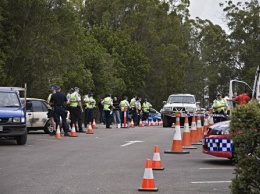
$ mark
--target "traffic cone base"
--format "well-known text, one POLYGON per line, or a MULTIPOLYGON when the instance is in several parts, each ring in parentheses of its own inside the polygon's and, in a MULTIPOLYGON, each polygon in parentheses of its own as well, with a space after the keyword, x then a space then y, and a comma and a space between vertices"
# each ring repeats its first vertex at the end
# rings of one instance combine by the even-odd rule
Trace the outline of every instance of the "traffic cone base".
POLYGON ((153 172, 151 167, 151 163, 150 159, 147 159, 146 162, 146 164, 143 178, 142 185, 138 190, 139 191, 158 191, 158 188, 155 187, 155 183, 153 175, 153 172))

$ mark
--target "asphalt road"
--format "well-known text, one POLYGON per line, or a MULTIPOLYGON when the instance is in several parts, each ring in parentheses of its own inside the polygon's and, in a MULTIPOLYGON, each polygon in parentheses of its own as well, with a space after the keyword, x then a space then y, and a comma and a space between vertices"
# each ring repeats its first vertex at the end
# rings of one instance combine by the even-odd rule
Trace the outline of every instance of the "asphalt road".
POLYGON ((28 134, 28 140, 26 146, 18 146, 15 141, 0 140, 0 194, 60 194, 97 194, 101 193, 112 194, 128 194, 141 193, 138 189, 142 183, 146 160, 153 158, 155 144, 159 146, 162 165, 165 169, 162 171, 153 171, 155 184, 158 189, 158 193, 171 194, 226 194, 230 193, 229 186, 234 175, 234 167, 229 160, 206 155, 201 153, 201 145, 195 146, 199 149, 189 150, 190 154, 166 154, 163 152, 171 149, 173 137, 173 128, 164 128, 160 126, 117 129, 114 125, 112 129, 107 129, 102 125, 97 125, 98 128, 93 130, 95 134, 78 133, 78 137, 64 137, 59 140, 42 132, 32 132, 28 134))

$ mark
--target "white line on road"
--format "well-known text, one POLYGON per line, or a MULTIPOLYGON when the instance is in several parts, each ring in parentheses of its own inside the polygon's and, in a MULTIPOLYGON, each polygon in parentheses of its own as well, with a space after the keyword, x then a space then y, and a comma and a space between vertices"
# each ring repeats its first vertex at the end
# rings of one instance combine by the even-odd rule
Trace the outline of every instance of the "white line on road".
POLYGON ((125 141, 129 143, 127 143, 119 146, 125 147, 124 146, 132 145, 131 144, 143 142, 144 141, 140 141, 139 140, 135 141, 125 141))
POLYGON ((198 168, 201 170, 234 170, 234 168, 198 168))
POLYGON ((193 184, 202 184, 209 183, 207 184, 214 183, 230 183, 233 181, 201 181, 199 182, 190 182, 193 184))

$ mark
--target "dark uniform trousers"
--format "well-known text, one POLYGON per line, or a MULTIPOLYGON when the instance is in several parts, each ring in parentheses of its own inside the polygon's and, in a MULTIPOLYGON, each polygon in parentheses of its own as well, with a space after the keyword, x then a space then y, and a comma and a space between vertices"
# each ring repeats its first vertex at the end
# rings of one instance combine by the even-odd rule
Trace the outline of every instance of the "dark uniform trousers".
POLYGON ((67 113, 64 107, 62 106, 55 106, 54 108, 54 112, 56 113, 55 117, 57 118, 55 120, 57 125, 60 125, 60 116, 62 119, 62 127, 65 133, 69 132, 69 127, 66 120, 67 114, 67 113))
POLYGON ((70 111, 71 115, 70 114, 71 118, 71 123, 76 125, 76 121, 78 123, 79 131, 83 131, 82 126, 82 114, 81 110, 79 106, 75 107, 70 107, 70 111))

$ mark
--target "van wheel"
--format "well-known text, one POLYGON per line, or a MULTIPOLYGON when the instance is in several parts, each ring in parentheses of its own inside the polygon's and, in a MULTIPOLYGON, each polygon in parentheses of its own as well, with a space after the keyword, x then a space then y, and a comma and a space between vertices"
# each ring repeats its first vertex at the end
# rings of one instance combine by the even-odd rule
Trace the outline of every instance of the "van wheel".
POLYGON ((53 132, 53 127, 51 123, 51 120, 48 120, 44 127, 44 132, 47 134, 49 134, 53 132))
POLYGON ((20 136, 16 137, 17 144, 20 145, 24 145, 26 143, 27 139, 27 133, 24 134, 20 136))

